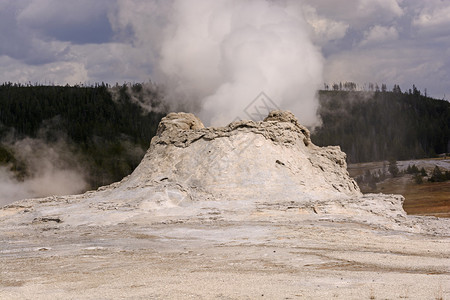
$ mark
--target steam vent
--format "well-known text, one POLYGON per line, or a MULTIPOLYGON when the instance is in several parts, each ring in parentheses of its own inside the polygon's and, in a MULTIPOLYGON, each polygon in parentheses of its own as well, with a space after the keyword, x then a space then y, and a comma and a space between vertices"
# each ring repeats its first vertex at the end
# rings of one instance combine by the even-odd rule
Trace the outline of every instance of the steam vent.
POLYGON ((163 118, 143 160, 133 173, 119 182, 81 195, 59 196, 18 201, 0 209, 0 299, 97 298, 176 298, 181 299, 248 298, 281 299, 310 298, 367 299, 390 298, 448 298, 450 290, 442 284, 450 280, 449 220, 430 217, 407 216, 402 207, 404 198, 400 195, 362 194, 347 172, 345 155, 338 146, 318 147, 312 143, 308 129, 301 125, 292 113, 285 111, 273 111, 262 121, 236 121, 225 127, 206 128, 196 116, 186 113, 171 113, 163 118))

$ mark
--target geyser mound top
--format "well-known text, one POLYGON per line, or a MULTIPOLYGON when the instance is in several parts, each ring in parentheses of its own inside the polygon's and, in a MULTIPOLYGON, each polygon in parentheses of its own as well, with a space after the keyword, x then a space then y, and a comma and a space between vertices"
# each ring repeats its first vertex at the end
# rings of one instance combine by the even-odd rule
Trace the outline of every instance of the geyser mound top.
MULTIPOLYGON (((156 136, 161 140, 159 142, 170 144, 179 142, 180 138, 184 138, 187 135, 192 135, 192 131, 196 131, 198 134, 217 132, 218 134, 235 130, 242 128, 249 128, 258 129, 256 128, 272 129, 272 131, 280 131, 288 130, 302 134, 304 137, 304 141, 306 146, 311 143, 309 130, 300 124, 294 114, 289 111, 274 110, 270 112, 268 116, 261 122, 247 121, 249 120, 231 122, 227 127, 213 127, 205 128, 201 120, 193 114, 181 112, 179 113, 170 113, 162 119, 158 127, 156 136), (279 123, 288 123, 284 126, 275 126, 279 123)), ((257 132, 257 130, 253 130, 252 131, 257 132)))
POLYGON ((311 142, 309 130, 300 124, 294 115, 287 111, 273 111, 262 121, 235 121, 224 127, 205 127, 199 118, 189 113, 169 113, 160 123, 156 135, 152 140, 150 147, 142 162, 131 176, 123 184, 135 186, 142 186, 151 183, 163 183, 174 188, 173 195, 183 191, 181 198, 195 200, 194 191, 208 194, 212 197, 227 200, 243 200, 270 199, 274 201, 291 198, 307 201, 318 199, 361 195, 358 186, 349 176, 346 168, 345 155, 338 147, 318 147, 311 142))

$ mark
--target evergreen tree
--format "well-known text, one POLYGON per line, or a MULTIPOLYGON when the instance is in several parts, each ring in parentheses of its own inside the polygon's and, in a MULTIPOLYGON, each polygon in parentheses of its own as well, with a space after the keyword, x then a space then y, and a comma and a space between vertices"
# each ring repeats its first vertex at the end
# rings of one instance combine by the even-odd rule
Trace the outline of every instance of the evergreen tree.
MULTIPOLYGON (((135 92, 135 98, 145 100, 149 107, 160 105, 163 97, 157 88, 147 84, 145 92, 141 84, 121 86, 117 99, 113 99, 111 92, 104 84, 87 87, 75 86, 37 86, 29 84, 25 86, 17 84, 6 83, 0 86, 0 142, 6 139, 19 140, 27 137, 43 139, 49 143, 55 142, 60 136, 67 136, 68 144, 74 147, 88 169, 90 187, 93 188, 119 180, 130 173, 139 163, 156 131, 157 126, 164 113, 148 112, 143 109, 144 105, 132 99, 130 95, 135 92)), ((10 152, 7 159, 5 149, 0 146, 0 164, 8 160, 17 178, 26 176, 26 168, 23 163, 16 159, 15 154, 10 152)))
POLYGON ((435 167, 433 170, 429 179, 430 182, 443 182, 449 180, 450 180, 450 172, 446 171, 444 174, 438 166, 435 166, 435 167))
POLYGON ((416 184, 422 184, 423 182, 422 176, 418 173, 414 175, 414 180, 416 184))
POLYGON ((423 176, 428 176, 428 175, 425 169, 422 167, 420 171, 420 175, 423 176))
POLYGON ((380 161, 393 157, 397 160, 417 159, 436 156, 437 153, 446 153, 450 137, 450 103, 446 101, 433 99, 428 97, 411 95, 402 93, 395 86, 396 92, 372 93, 360 91, 319 91, 319 105, 318 114, 322 121, 322 125, 312 130, 312 141, 320 146, 333 145, 339 145, 347 155, 349 163, 359 162, 380 161))
POLYGON ((397 161, 395 160, 390 160, 389 162, 388 171, 391 173, 392 177, 397 177, 398 173, 399 175, 399 170, 397 165, 397 161))

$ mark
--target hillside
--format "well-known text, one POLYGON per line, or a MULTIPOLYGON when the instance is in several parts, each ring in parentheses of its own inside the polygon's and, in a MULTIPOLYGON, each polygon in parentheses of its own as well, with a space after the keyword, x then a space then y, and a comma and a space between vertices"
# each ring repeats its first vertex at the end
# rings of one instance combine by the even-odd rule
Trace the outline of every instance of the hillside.
MULTIPOLYGON (((130 173, 138 165, 155 133, 157 125, 165 113, 144 110, 132 95, 143 91, 140 84, 109 87, 105 84, 92 86, 25 86, 8 83, 0 86, 0 165, 9 169, 19 181, 35 176, 35 162, 54 152, 54 158, 49 164, 57 164, 56 168, 75 169, 82 174, 88 184, 85 188, 95 188, 121 179, 130 173), (36 156, 31 161, 29 156, 36 156), (32 149, 26 153, 27 147, 32 149)), ((156 89, 149 99, 156 104, 161 99, 156 89)))
POLYGON ((395 162, 398 172, 394 177, 389 171, 390 162, 385 161, 353 164, 348 164, 348 169, 350 176, 358 182, 358 185, 363 193, 401 194, 405 199, 403 206, 404 210, 409 214, 420 215, 429 215, 450 218, 450 180, 450 159, 444 157, 437 158, 401 161, 395 162), (440 173, 439 179, 437 178, 440 173))
POLYGON ((349 163, 379 161, 393 159, 402 160, 432 157, 449 151, 450 143, 450 103, 446 101, 433 99, 423 95, 416 89, 408 93, 380 91, 375 92, 357 91, 319 91, 320 106, 318 114, 322 120, 322 125, 314 130, 312 136, 313 142, 319 145, 339 145, 347 154, 349 163))

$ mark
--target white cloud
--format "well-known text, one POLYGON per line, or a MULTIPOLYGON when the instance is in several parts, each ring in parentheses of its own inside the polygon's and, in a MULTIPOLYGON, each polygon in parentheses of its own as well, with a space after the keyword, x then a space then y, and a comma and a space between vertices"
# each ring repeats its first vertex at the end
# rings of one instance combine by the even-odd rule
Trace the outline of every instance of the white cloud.
POLYGON ((316 8, 319 13, 328 19, 345 23, 356 29, 360 29, 373 24, 385 24, 390 22, 394 19, 403 15, 403 10, 400 6, 398 0, 350 0, 344 1, 322 0, 304 0, 304 3, 316 8))
POLYGON ((423 90, 426 88, 429 95, 442 98, 445 92, 445 88, 450 80, 448 69, 445 62, 444 56, 449 54, 442 53, 441 49, 431 49, 424 47, 416 48, 409 42, 402 47, 395 45, 378 48, 369 47, 356 50, 343 52, 329 57, 325 66, 324 74, 327 82, 351 81, 361 84, 370 82, 379 84, 384 83, 388 84, 388 88, 392 88, 393 84, 399 84, 403 90, 407 90, 414 84, 423 90))
MULTIPOLYGON (((296 21, 298 28, 282 37, 289 38, 288 34, 298 34, 298 39, 305 41, 305 48, 298 47, 297 56, 292 53, 291 66, 299 64, 295 59, 313 53, 320 55, 314 46, 320 46, 326 58, 327 76, 343 81, 352 78, 376 82, 385 77, 397 83, 412 82, 441 94, 450 94, 448 83, 450 60, 450 2, 438 0, 359 0, 337 1, 328 0, 274 1, 249 0, 244 2, 223 0, 213 1, 133 0, 70 1, 66 0, 2 0, 0 4, 0 38, 8 43, 0 43, 0 81, 42 82, 51 81, 59 83, 144 81, 150 79, 176 86, 177 75, 188 80, 177 86, 181 94, 194 95, 195 86, 202 85, 201 93, 193 98, 217 91, 219 82, 225 77, 228 83, 236 82, 241 75, 233 74, 233 68, 253 58, 265 59, 266 64, 280 63, 290 55, 289 49, 297 49, 295 43, 280 43, 274 28, 291 28, 296 21), (92 41, 79 37, 87 31, 76 31, 80 25, 95 33, 98 24, 91 20, 107 16, 114 35, 109 39, 97 40, 99 35, 92 35, 92 41), (261 56, 247 55, 239 47, 248 51, 258 51, 257 43, 264 45, 265 51, 261 56), (278 55, 275 47, 278 43, 288 55, 278 55), (420 61, 428 61, 429 67, 416 68, 420 61), (208 7, 216 10, 212 15, 205 12, 208 7), (426 72, 432 80, 414 72, 426 72), (244 41, 253 39, 253 49, 244 41), (266 14, 263 9, 266 3, 270 3, 266 14), (214 66, 214 72, 203 66, 214 66), (273 25, 262 28, 264 22, 273 25), (397 53, 408 53, 405 57, 397 53)), ((321 68, 315 68, 305 62, 307 72, 319 74, 321 68)), ((282 72, 281 78, 291 73, 282 72)), ((253 68, 247 63, 247 72, 253 68)), ((278 78, 265 78, 273 82, 278 78)))
POLYGON ((63 41, 69 41, 76 44, 80 43, 82 44, 96 42, 96 43, 109 41, 112 37, 112 30, 109 23, 108 14, 110 2, 106 0, 98 0, 94 1, 86 0, 79 0, 75 1, 65 0, 34 0, 18 12, 16 20, 19 26, 29 31, 32 36, 38 36, 44 39, 55 39, 63 41))
POLYGON ((389 17, 393 18, 394 17, 399 17, 403 15, 403 11, 399 4, 397 0, 360 0, 358 3, 357 12, 363 13, 363 16, 373 16, 377 15, 385 14, 389 17))
POLYGON ((33 0, 20 12, 17 18, 20 23, 25 23, 31 25, 40 25, 46 21, 57 22, 61 24, 68 23, 82 23, 87 21, 94 16, 97 16, 104 11, 107 4, 104 0, 98 0, 94 1, 88 0, 79 0, 75 1, 69 0, 33 0))
POLYGON ((376 25, 369 30, 365 32, 364 33, 364 39, 361 41, 360 46, 369 46, 377 44, 378 45, 385 43, 385 42, 397 40, 399 35, 397 29, 393 27, 387 27, 376 25))
POLYGON ((35 83, 53 83, 62 85, 83 83, 87 82, 89 79, 85 65, 79 62, 54 62, 38 65, 28 65, 18 60, 16 60, 6 56, 0 56, 0 69, 7 70, 9 72, 0 72, 0 82, 8 82, 6 81, 26 83, 28 82, 35 83))
POLYGON ((408 88, 414 83, 423 89, 427 88, 429 94, 440 98, 445 94, 450 95, 448 84, 450 77, 450 41, 450 5, 449 1, 433 0, 424 1, 418 0, 399 1, 393 0, 352 0, 339 2, 328 0, 304 0, 308 5, 314 8, 310 14, 313 18, 315 13, 323 20, 323 24, 331 24, 336 21, 349 25, 344 35, 341 39, 334 40, 323 38, 318 41, 326 56, 324 75, 327 82, 352 81, 362 84, 366 82, 383 82, 391 85, 397 83, 408 88))
POLYGON ((86 68, 88 80, 92 82, 108 82, 113 84, 116 82, 123 83, 124 81, 131 82, 141 82, 153 79, 152 72, 152 65, 147 54, 148 52, 147 48, 139 47, 124 43, 116 43, 98 44, 74 45, 71 47, 70 60, 83 64, 86 68))
POLYGON ((414 18, 413 22, 413 26, 418 30, 419 34, 424 35, 438 36, 443 35, 450 35, 450 3, 447 3, 438 7, 426 7, 421 11, 419 15, 414 18))
POLYGON ((306 21, 310 24, 313 30, 313 38, 315 43, 322 45, 331 40, 335 40, 340 39, 344 37, 349 26, 349 24, 343 22, 332 20, 318 14, 316 8, 308 5, 302 6, 306 21))

